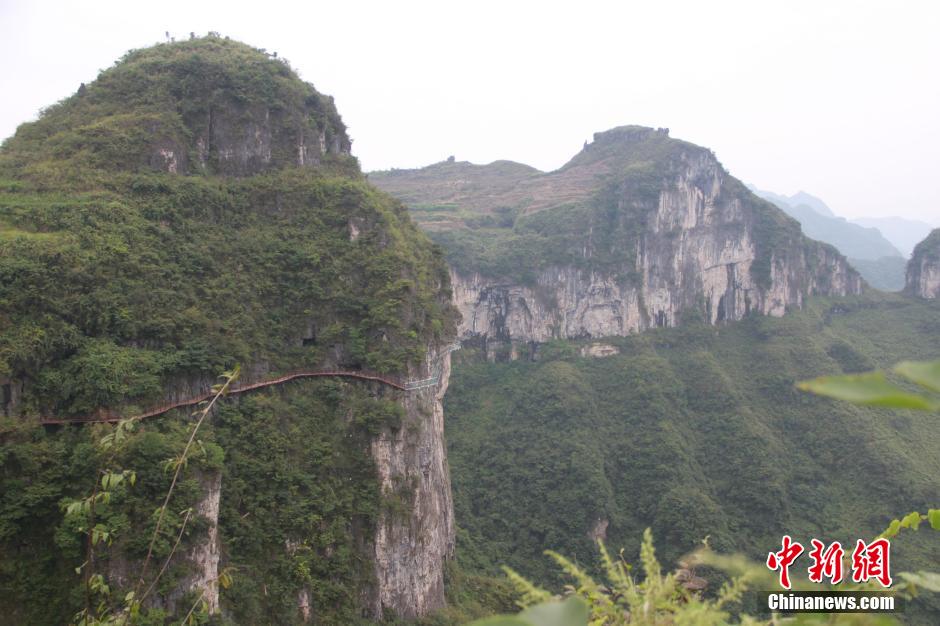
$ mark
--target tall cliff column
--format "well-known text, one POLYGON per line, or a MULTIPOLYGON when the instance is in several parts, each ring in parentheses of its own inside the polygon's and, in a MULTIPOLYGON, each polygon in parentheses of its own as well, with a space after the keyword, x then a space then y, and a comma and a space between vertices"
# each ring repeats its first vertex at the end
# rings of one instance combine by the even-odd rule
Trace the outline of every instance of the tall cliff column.
POLYGON ((935 229, 922 241, 916 246, 907 267, 906 282, 906 291, 916 296, 927 299, 933 299, 940 298, 940 229, 935 229))
POLYGON ((434 377, 440 371, 440 384, 423 389, 406 393, 403 399, 406 414, 398 432, 385 431, 374 440, 371 447, 381 485, 383 500, 403 505, 404 510, 384 505, 376 527, 374 571, 377 587, 369 602, 372 614, 380 617, 385 609, 405 618, 424 615, 444 605, 443 564, 454 553, 455 531, 450 478, 446 455, 442 401, 448 385, 450 373, 450 353, 432 345, 421 371, 413 373, 418 378, 434 377))

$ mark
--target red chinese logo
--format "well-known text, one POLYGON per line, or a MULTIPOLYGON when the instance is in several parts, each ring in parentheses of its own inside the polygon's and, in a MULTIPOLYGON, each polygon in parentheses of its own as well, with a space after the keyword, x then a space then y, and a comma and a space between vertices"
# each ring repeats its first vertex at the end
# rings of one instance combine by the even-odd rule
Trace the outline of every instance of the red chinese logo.
POLYGON ((814 549, 808 553, 814 564, 808 568, 810 582, 822 583, 824 578, 828 578, 833 585, 839 583, 843 577, 843 566, 842 562, 845 552, 839 541, 833 542, 827 549, 824 543, 814 538, 811 542, 814 549))
POLYGON ((888 539, 881 538, 866 545, 860 538, 852 555, 852 565, 853 571, 852 578, 853 582, 865 582, 873 578, 886 588, 892 584, 889 562, 890 543, 888 539))
POLYGON ((785 535, 782 540, 782 551, 769 553, 767 559, 767 567, 772 570, 780 570, 779 578, 781 586, 787 589, 791 588, 789 576, 789 567, 800 555, 804 550, 803 546, 797 542, 792 542, 790 535, 785 535))
MULTIPOLYGON (((890 543, 888 539, 880 538, 867 544, 859 538, 852 554, 852 581, 862 583, 875 579, 884 587, 890 587, 892 583, 890 572, 890 543)), ((812 549, 808 554, 813 564, 807 569, 809 582, 822 583, 827 579, 833 584, 839 584, 843 579, 843 560, 846 554, 840 542, 836 541, 828 546, 816 538, 811 539, 812 549)), ((768 553, 766 564, 768 568, 775 571, 779 570, 779 584, 786 589, 791 589, 789 568, 800 556, 804 551, 804 547, 787 535, 783 535, 781 551, 768 553)))

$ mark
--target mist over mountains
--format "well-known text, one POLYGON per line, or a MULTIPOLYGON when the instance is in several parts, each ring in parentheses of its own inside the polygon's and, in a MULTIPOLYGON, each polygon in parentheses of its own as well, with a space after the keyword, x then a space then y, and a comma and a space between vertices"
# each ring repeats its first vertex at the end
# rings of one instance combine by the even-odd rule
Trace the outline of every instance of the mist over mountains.
POLYGON ((804 191, 788 196, 759 189, 752 185, 747 186, 758 195, 772 202, 800 223, 803 230, 809 237, 831 244, 844 254, 872 287, 887 291, 899 291, 904 288, 906 263, 916 245, 930 233, 932 227, 925 222, 894 217, 847 219, 837 216, 823 200, 804 191))
POLYGON ((854 218, 854 222, 863 226, 871 228, 877 228, 882 234, 887 239, 906 257, 910 257, 916 245, 924 239, 936 226, 923 221, 893 216, 891 217, 872 217, 854 218))

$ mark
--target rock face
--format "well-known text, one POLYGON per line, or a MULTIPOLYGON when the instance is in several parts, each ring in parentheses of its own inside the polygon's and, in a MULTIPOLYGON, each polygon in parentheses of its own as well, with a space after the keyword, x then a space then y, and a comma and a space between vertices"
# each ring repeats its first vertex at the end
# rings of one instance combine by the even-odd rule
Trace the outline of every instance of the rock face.
MULTIPOLYGON (((478 338, 486 342, 541 342, 556 338, 576 338, 624 335, 649 328, 674 326, 695 318, 714 324, 740 319, 751 313, 776 316, 803 305, 804 298, 816 294, 841 296, 860 292, 863 281, 833 247, 804 238, 798 224, 728 175, 709 150, 668 138, 666 130, 626 127, 595 135, 595 141, 560 170, 535 178, 529 172, 505 193, 486 199, 495 209, 519 201, 514 210, 519 214, 511 231, 492 229, 475 240, 466 225, 432 235, 450 252, 454 300, 463 317, 459 331, 461 339, 478 338), (497 260, 489 265, 476 263, 464 240, 483 248, 482 258, 497 260), (506 237, 506 248, 487 248, 485 238, 506 237), (524 257, 513 248, 534 250, 524 257)), ((480 208, 473 184, 466 187, 456 186, 472 197, 466 204, 480 208)), ((396 175, 390 189, 407 189, 408 176, 396 175)), ((386 178, 370 177, 382 187, 386 178)), ((461 201, 450 186, 450 197, 461 201)))
POLYGON ((927 299, 940 298, 940 229, 935 229, 921 242, 915 248, 907 267, 906 278, 906 291, 916 296, 927 299))
POLYGON ((374 440, 371 447, 384 497, 405 506, 402 512, 385 506, 378 522, 374 541, 376 590, 368 602, 372 616, 381 617, 385 609, 403 617, 422 616, 445 605, 443 571, 444 561, 453 556, 455 537, 453 504, 444 437, 444 419, 442 401, 447 389, 450 373, 450 352, 429 351, 423 371, 411 373, 421 380, 440 374, 440 384, 406 394, 402 400, 406 413, 402 426, 396 433, 385 431, 374 440))
MULTIPOLYGON (((336 130, 325 121, 318 121, 319 111, 305 103, 293 112, 264 105, 233 107, 226 103, 215 103, 208 100, 204 103, 205 114, 191 122, 193 127, 188 129, 194 136, 194 151, 178 136, 157 147, 150 162, 157 168, 173 173, 186 173, 197 170, 236 176, 246 176, 284 165, 292 165, 308 167, 319 165, 325 155, 349 154, 350 142, 344 130, 336 130), (191 152, 195 152, 195 162, 191 162, 186 156, 191 152)), ((317 109, 321 98, 332 107, 332 100, 313 92, 310 98, 317 98, 317 109)), ((334 110, 334 124, 339 120, 334 110)))
POLYGON ((204 539, 193 546, 187 556, 190 566, 188 575, 180 584, 180 590, 191 590, 202 596, 206 603, 210 614, 219 612, 219 593, 218 582, 220 557, 219 524, 220 499, 222 486, 221 472, 215 472, 203 478, 201 482, 203 496, 194 508, 193 515, 202 518, 206 527, 204 539))

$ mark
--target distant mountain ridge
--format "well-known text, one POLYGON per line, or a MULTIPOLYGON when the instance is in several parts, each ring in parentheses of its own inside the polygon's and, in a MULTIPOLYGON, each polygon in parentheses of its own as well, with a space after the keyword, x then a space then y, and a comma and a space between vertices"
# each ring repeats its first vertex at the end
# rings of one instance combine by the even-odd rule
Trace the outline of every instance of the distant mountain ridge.
POLYGON ((912 220, 893 216, 891 217, 871 217, 857 218, 852 221, 863 226, 871 228, 878 228, 885 238, 889 240, 906 258, 910 258, 916 245, 931 233, 935 226, 920 220, 912 220))
POLYGON ((799 222, 803 230, 808 236, 835 246, 862 275, 871 286, 886 291, 899 291, 904 288, 905 258, 900 250, 875 227, 864 226, 836 216, 824 201, 804 191, 788 196, 758 189, 752 185, 748 185, 749 190, 773 203, 799 222))
POLYGON ((746 187, 757 195, 770 201, 782 208, 804 205, 814 210, 815 212, 827 217, 837 217, 831 209, 823 200, 804 191, 799 191, 795 194, 788 196, 769 191, 761 190, 749 183, 746 187))
POLYGON ((902 253, 875 228, 861 226, 836 215, 822 200, 802 191, 789 197, 761 190, 749 184, 749 189, 758 195, 772 202, 792 217, 798 220, 808 236, 833 245, 849 258, 872 260, 893 256, 902 257, 902 253))

